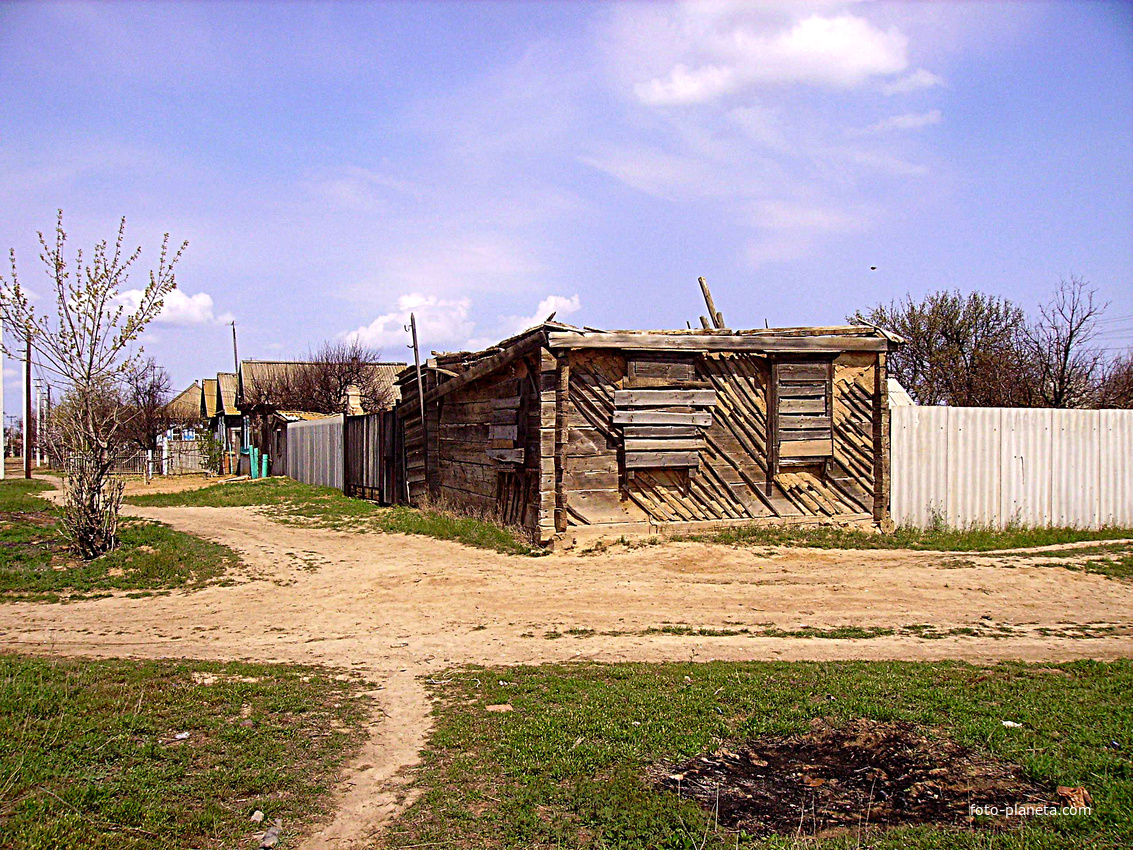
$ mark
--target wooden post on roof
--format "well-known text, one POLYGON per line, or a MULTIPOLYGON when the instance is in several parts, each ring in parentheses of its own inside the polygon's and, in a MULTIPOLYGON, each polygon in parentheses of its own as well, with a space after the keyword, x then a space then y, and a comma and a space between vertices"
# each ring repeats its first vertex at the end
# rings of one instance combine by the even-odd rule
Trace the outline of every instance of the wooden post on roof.
POLYGON ((722 329, 725 327, 722 313, 716 310, 714 302, 710 290, 704 277, 699 277, 698 281, 708 309, 709 317, 713 326, 718 329, 722 329))

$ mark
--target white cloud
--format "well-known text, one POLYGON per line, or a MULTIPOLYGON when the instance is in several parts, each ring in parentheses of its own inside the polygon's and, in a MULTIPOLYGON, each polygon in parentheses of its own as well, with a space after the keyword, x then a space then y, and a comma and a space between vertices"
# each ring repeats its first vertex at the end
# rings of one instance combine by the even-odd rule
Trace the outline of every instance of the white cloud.
MULTIPOLYGON (((175 289, 165 296, 162 310, 154 321, 158 323, 180 326, 227 323, 232 321, 232 314, 226 312, 217 316, 214 312, 214 302, 209 294, 202 292, 192 295, 188 295, 179 289, 175 289)), ((130 289, 122 292, 119 297, 121 301, 128 310, 137 310, 145 293, 139 289, 130 289)))
MULTIPOLYGON (((676 62, 666 74, 635 84, 632 89, 641 102, 654 106, 703 103, 752 86, 779 84, 806 84, 838 88, 853 88, 872 78, 902 73, 908 66, 908 39, 894 27, 882 31, 864 18, 849 14, 826 17, 815 14, 775 32, 762 31, 757 23, 737 22, 729 9, 717 22, 687 41, 694 56, 676 62)), ((683 27, 679 20, 672 27, 679 32, 683 27)), ((696 25, 703 29, 706 22, 699 18, 696 25)), ((660 33, 663 39, 675 33, 660 33)))
POLYGON ((356 340, 365 346, 389 349, 384 356, 396 360, 402 359, 400 346, 411 344, 411 336, 404 330, 410 320, 410 312, 415 314, 419 343, 422 351, 428 351, 434 346, 463 342, 473 333, 474 324, 468 317, 471 304, 468 298, 448 299, 417 293, 411 293, 399 297, 396 310, 379 316, 368 324, 342 335, 346 340, 356 340))
POLYGON ((923 68, 918 68, 915 72, 896 80, 882 85, 881 89, 884 94, 889 95, 903 94, 944 85, 944 79, 937 75, 923 68))
POLYGON ((942 113, 938 108, 922 113, 904 113, 883 119, 868 127, 853 131, 857 135, 866 135, 883 133, 893 131, 916 130, 929 126, 941 123, 943 118, 942 113))
POLYGON ((580 297, 576 294, 569 297, 557 295, 550 295, 540 301, 533 314, 526 316, 511 316, 503 317, 503 321, 510 329, 507 333, 514 334, 540 324, 552 313, 556 314, 555 319, 562 322, 565 317, 579 311, 581 307, 580 297))

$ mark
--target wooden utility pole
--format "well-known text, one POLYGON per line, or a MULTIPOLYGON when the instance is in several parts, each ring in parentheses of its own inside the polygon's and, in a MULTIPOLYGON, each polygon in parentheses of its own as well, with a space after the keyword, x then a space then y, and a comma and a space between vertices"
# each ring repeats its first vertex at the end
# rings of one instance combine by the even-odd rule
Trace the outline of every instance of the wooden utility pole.
POLYGON ((411 313, 410 320, 410 326, 415 365, 421 426, 422 442, 422 457, 424 465, 426 480, 426 489, 428 489, 428 464, 427 460, 428 448, 428 442, 424 396, 426 391, 422 380, 415 315, 411 313))
POLYGON ((26 348, 24 394, 23 450, 24 468, 24 479, 32 479, 32 464, 30 452, 30 429, 32 413, 32 401, 31 397, 32 381, 31 334, 29 329, 26 336, 26 348))
POLYGON ((5 479, 6 441, 4 409, 3 374, 3 346, 2 342, 3 330, 3 323, 0 321, 0 480, 5 479))

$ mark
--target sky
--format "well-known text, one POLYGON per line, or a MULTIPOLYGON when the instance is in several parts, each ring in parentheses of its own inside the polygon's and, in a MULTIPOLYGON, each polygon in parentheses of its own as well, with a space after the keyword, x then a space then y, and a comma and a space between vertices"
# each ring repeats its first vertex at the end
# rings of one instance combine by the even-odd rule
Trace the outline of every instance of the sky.
MULTIPOLYGON (((190 243, 177 270, 178 290, 142 338, 146 352, 169 369, 176 389, 232 366, 231 321, 236 321, 241 358, 299 358, 325 340, 356 338, 394 360, 412 359, 404 326, 415 311, 424 351, 485 347, 547 317, 609 329, 695 327, 704 308, 696 278, 705 275, 730 328, 836 324, 859 308, 947 288, 1006 296, 1030 311, 1070 275, 1085 277, 1109 303, 1100 344, 1118 353, 1133 345, 1133 2, 743 2, 665 3, 533 2, 363 3, 0 2, 0 249, 14 248, 21 279, 49 307, 36 232, 52 230, 58 208, 75 248, 112 238, 125 215, 128 242, 144 250, 126 289, 142 288, 164 232, 190 243)), ((5 409, 19 410, 19 372, 5 363, 5 409)))

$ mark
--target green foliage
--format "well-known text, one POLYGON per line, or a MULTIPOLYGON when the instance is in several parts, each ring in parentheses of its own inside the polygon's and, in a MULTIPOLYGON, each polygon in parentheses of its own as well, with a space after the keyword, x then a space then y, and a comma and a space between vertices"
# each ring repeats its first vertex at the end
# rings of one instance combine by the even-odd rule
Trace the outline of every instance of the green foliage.
POLYGON ((256 809, 283 821, 285 841, 325 811, 338 767, 360 740, 368 711, 357 680, 339 681, 330 671, 287 666, 167 661, 82 661, 0 656, 0 844, 12 850, 40 848, 87 850, 246 846, 258 828, 248 819, 256 809))
POLYGON ((203 470, 219 474, 222 470, 222 463, 224 455, 224 448, 222 443, 210 429, 206 428, 198 430, 196 440, 198 449, 203 459, 203 470))
POLYGON ((759 839, 715 829, 710 816, 670 794, 652 789, 643 776, 647 766, 681 761, 730 741, 806 731, 812 719, 905 721, 1021 766, 1029 778, 1047 787, 1085 785, 1095 800, 1092 816, 1034 818, 1021 829, 999 833, 916 827, 863 835, 808 839, 805 845, 820 850, 873 848, 1115 848, 1133 845, 1133 700, 1133 662, 1046 665, 878 662, 561 665, 455 671, 436 679, 432 689, 440 699, 419 785, 423 795, 390 829, 389 847, 427 846, 432 840, 458 848, 797 848, 796 836, 759 839), (507 703, 512 712, 487 712, 486 706, 507 703), (1021 728, 1004 728, 1003 719, 1023 724, 1021 728))
POLYGON ((23 510, 0 519, 0 601, 52 601, 82 599, 107 594, 115 590, 150 592, 182 587, 197 588, 216 581, 241 562, 231 549, 153 522, 132 520, 120 526, 120 547, 87 562, 73 557, 58 531, 60 511, 33 494, 51 488, 47 482, 18 480, 0 482, 0 510, 23 510))
POLYGON ((276 508, 270 515, 277 521, 305 523, 321 527, 350 531, 365 531, 422 535, 511 554, 537 555, 543 552, 522 541, 508 529, 480 519, 439 511, 420 510, 402 506, 382 507, 372 502, 346 497, 339 490, 302 484, 288 478, 269 478, 214 486, 184 492, 135 495, 127 500, 132 504, 151 507, 193 506, 223 507, 246 506, 268 506, 276 508))
POLYGON ((976 525, 954 529, 940 524, 928 529, 903 526, 888 534, 881 534, 871 531, 833 526, 750 526, 733 528, 710 534, 685 536, 678 539, 727 544, 808 547, 831 549, 904 549, 961 552, 984 552, 996 550, 1050 546, 1094 540, 1133 539, 1133 528, 1109 527, 1097 530, 1068 527, 1037 527, 1009 526, 1002 529, 976 525))

